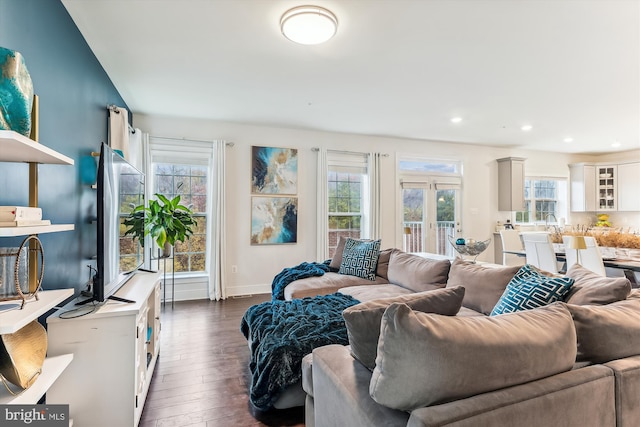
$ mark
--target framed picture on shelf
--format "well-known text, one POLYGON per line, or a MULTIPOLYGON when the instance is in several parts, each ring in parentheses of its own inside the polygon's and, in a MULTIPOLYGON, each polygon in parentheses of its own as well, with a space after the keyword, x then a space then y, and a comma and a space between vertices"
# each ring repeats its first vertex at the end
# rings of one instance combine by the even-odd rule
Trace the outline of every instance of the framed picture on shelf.
POLYGON ((251 192, 255 194, 292 195, 297 194, 297 178, 298 164, 297 149, 272 147, 252 146, 252 184, 251 192))
POLYGON ((298 201, 297 197, 277 197, 253 196, 251 204, 251 245, 288 244, 297 243, 297 233, 298 201))

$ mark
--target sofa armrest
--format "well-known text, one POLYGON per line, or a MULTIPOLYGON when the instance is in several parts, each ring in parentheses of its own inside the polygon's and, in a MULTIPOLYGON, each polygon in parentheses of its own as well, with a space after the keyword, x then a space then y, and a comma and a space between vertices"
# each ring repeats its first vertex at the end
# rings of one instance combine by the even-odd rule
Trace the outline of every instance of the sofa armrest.
POLYGON ((385 426, 405 426, 409 417, 408 413, 387 408, 376 403, 369 395, 369 384, 372 373, 359 362, 353 358, 348 348, 340 345, 329 345, 313 349, 313 367, 312 371, 313 383, 315 422, 315 427, 332 426, 366 427, 385 426))
POLYGON ((614 395, 614 379, 612 370, 599 364, 562 373, 528 383, 478 395, 455 401, 413 410, 407 425, 408 427, 429 426, 455 426, 502 425, 507 426, 532 427, 556 425, 582 427, 615 426, 616 422, 614 395))
POLYGON ((640 415, 640 405, 638 405, 638 397, 640 394, 640 356, 633 356, 608 362, 605 365, 613 370, 615 377, 615 396, 617 423, 617 427, 628 427, 637 426, 640 415))

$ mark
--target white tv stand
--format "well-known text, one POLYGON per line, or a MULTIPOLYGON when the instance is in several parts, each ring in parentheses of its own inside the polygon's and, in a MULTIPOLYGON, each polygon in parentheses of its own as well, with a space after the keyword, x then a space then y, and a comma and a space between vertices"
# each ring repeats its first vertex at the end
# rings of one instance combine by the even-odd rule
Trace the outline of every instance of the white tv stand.
MULTIPOLYGON (((60 318, 60 311, 48 318, 48 355, 53 356, 61 354, 73 353, 74 359, 67 369, 47 392, 47 404, 70 404, 70 416, 77 425, 97 427, 130 426, 138 425, 159 352, 160 324, 160 273, 137 272, 115 295, 136 302, 126 303, 109 300, 87 315, 70 319, 60 318)), ((75 301, 64 308, 69 309, 76 308, 75 301)))

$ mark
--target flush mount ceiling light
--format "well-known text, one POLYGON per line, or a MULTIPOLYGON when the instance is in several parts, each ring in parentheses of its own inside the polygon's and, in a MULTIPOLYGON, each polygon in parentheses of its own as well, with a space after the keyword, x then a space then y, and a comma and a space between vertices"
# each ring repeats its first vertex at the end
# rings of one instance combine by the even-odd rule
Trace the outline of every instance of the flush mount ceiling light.
POLYGON ((527 132, 533 129, 533 126, 531 125, 523 125, 522 127, 521 125, 521 130, 527 132))
POLYGON ((321 7, 315 6, 300 6, 291 9, 283 14, 280 23, 282 34, 288 39, 299 44, 312 45, 323 43, 332 38, 336 34, 338 24, 336 16, 330 11, 321 7))
POLYGON ((458 123, 462 122, 462 117, 454 117, 449 120, 453 123, 458 123))

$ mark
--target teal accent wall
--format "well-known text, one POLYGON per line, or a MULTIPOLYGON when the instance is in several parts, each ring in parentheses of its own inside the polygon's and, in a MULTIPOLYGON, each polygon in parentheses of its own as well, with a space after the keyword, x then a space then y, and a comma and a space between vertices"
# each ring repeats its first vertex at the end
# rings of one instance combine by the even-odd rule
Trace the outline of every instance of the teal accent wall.
MULTIPOLYGON (((43 216, 55 223, 75 223, 75 231, 39 235, 44 246, 45 260, 44 289, 75 287, 79 293, 90 276, 87 264, 96 265, 91 258, 96 253, 96 226, 90 220, 95 216, 96 194, 88 185, 81 184, 79 167, 81 158, 99 150, 101 141, 107 141, 108 104, 127 106, 59 0, 0 0, 0 46, 19 51, 23 56, 33 82, 34 90, 40 99, 39 142, 75 160, 75 166, 39 165, 39 206, 43 208, 43 216)), ((0 205, 28 205, 28 166, 24 164, 0 163, 0 205)), ((4 239, 0 240, 0 246, 18 246, 22 239, 4 239)))

